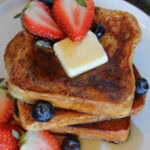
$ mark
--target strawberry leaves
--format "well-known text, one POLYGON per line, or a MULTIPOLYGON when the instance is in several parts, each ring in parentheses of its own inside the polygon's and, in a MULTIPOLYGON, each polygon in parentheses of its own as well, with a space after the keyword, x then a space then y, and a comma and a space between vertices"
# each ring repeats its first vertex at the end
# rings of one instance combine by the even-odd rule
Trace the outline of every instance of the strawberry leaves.
POLYGON ((23 13, 19 13, 15 15, 14 18, 15 19, 20 18, 22 14, 23 13))
POLYGON ((22 136, 20 137, 19 146, 22 146, 20 145, 25 144, 27 139, 26 138, 26 133, 24 132, 22 132, 22 136))
POLYGON ((4 81, 5 79, 4 78, 0 78, 0 83, 4 81))
POLYGON ((2 84, 2 83, 5 79, 4 78, 0 78, 0 89, 4 90, 8 90, 8 86, 6 85, 9 83, 5 82, 5 84, 2 84))
POLYGON ((76 0, 76 2, 80 5, 84 7, 87 7, 87 5, 85 1, 86 0, 76 0))

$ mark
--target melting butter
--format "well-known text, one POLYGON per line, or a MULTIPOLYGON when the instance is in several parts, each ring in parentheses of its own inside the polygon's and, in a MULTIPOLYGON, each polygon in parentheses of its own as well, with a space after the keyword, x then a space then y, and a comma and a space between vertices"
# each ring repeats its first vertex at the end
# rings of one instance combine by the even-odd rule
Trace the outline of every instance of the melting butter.
POLYGON ((70 78, 75 77, 85 72, 95 68, 107 62, 108 60, 107 54, 106 53, 103 47, 98 40, 95 34, 90 31, 89 31, 86 36, 81 42, 82 43, 75 43, 68 38, 65 39, 56 43, 55 42, 54 49, 55 53, 64 69, 66 73, 70 78))

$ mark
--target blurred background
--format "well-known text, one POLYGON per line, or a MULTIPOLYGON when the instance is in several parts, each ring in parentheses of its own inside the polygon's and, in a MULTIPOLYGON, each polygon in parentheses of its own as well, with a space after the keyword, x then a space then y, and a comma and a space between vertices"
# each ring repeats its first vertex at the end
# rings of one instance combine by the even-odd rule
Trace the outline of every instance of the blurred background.
POLYGON ((146 12, 150 17, 150 0, 124 0, 131 3, 135 5, 139 8, 146 12))

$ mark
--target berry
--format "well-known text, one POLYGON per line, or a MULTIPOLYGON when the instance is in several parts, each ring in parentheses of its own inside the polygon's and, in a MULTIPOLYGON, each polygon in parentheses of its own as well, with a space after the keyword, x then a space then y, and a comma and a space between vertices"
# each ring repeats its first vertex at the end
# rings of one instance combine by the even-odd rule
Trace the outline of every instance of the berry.
POLYGON ((55 22, 52 17, 51 10, 43 3, 39 1, 35 0, 33 1, 31 1, 27 6, 23 14, 23 24, 26 29, 33 34, 37 36, 38 36, 50 39, 63 39, 65 37, 63 33, 55 22))
POLYGON ((0 149, 3 150, 17 150, 19 149, 18 145, 19 143, 19 139, 21 135, 21 132, 22 128, 20 126, 6 123, 0 123, 0 149))
POLYGON ((100 24, 96 25, 95 25, 92 30, 96 35, 99 40, 103 35, 105 32, 105 28, 100 24))
POLYGON ((16 124, 6 123, 0 123, 0 128, 10 129, 14 129, 15 130, 21 135, 21 131, 23 131, 22 127, 16 124))
POLYGON ((13 112, 14 108, 13 110, 14 106, 14 101, 12 97, 11 99, 8 95, 8 94, 7 90, 4 90, 0 89, 0 122, 7 122, 11 119, 13 112))
POLYGON ((39 0, 39 1, 44 3, 51 9, 53 5, 54 1, 55 0, 39 0))
POLYGON ((80 143, 77 137, 73 135, 68 135, 64 140, 62 144, 62 150, 80 150, 80 143))
POLYGON ((148 90, 149 89, 149 85, 147 80, 143 78, 139 78, 141 79, 137 79, 136 82, 136 92, 135 90, 136 94, 141 95, 145 94, 148 90))
POLYGON ((47 131, 41 131, 33 132, 29 131, 24 135, 23 136, 20 141, 20 144, 22 144, 20 148, 20 150, 61 150, 59 145, 53 136, 47 131))
POLYGON ((81 6, 76 0, 68 0, 70 1, 62 0, 55 0, 52 9, 53 15, 57 23, 60 27, 67 35, 72 41, 76 42, 80 42, 86 35, 90 27, 93 20, 95 7, 94 4, 93 0, 85 0, 85 2, 87 6, 85 7, 81 6))
POLYGON ((55 40, 43 39, 38 39, 35 43, 36 47, 42 49, 44 52, 49 53, 54 53, 53 48, 54 43, 55 43, 59 40, 55 40))
POLYGON ((35 104, 32 108, 32 115, 35 120, 39 122, 45 122, 49 120, 53 117, 54 113, 54 109, 52 105, 51 104, 51 103, 44 101, 39 101, 39 102, 35 104))

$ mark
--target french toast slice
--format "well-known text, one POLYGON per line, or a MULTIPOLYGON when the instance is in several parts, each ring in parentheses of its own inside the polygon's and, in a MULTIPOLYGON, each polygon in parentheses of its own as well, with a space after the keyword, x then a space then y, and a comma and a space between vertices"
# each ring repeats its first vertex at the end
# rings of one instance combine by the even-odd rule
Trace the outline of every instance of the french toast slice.
MULTIPOLYGON (((63 127, 69 125, 85 123, 100 121, 106 120, 113 119, 111 116, 105 115, 95 115, 83 113, 76 112, 74 111, 56 108, 54 117, 49 121, 47 122, 38 122, 33 119, 32 114, 32 105, 28 104, 18 100, 17 103, 19 112, 19 116, 22 126, 28 130, 36 131, 37 130, 47 130, 53 128, 58 128, 63 127)), ((140 113, 145 103, 145 95, 137 95, 135 94, 133 105, 131 110, 129 116, 136 115, 140 113)), ((137 79, 141 77, 138 71, 134 65, 133 64, 135 78, 137 79)))
POLYGON ((91 123, 83 124, 73 125, 60 128, 50 129, 49 131, 53 132, 54 133, 68 134, 72 134, 88 138, 93 138, 105 140, 110 141, 116 143, 118 143, 126 141, 128 137, 130 128, 130 117, 124 117, 126 118, 116 119, 108 120, 100 122, 91 123))
MULTIPOLYGON (((57 109, 55 110, 55 114, 53 118, 50 121, 46 122, 38 122, 33 119, 32 114, 32 106, 23 102, 18 101, 19 115, 19 116, 22 126, 28 130, 36 131, 39 130, 47 130, 53 128, 60 128, 69 125, 85 123, 100 121, 113 119, 112 118, 111 116, 103 115, 92 115, 83 113, 79 113, 74 111, 69 110, 57 109)), ((131 111, 129 116, 135 115, 139 114, 143 107, 145 102, 145 97, 143 96, 137 96, 134 101, 133 107, 131 111)))
MULTIPOLYGON (((54 133, 55 134, 73 134, 79 136, 81 136, 85 138, 92 138, 104 140, 115 143, 118 143, 126 141, 128 137, 130 128, 130 117, 124 117, 126 118, 115 119, 98 122, 83 124, 74 125, 62 127, 63 128, 54 128, 48 129, 49 131, 54 133)), ((14 117, 13 123, 20 124, 22 125, 21 120, 17 117, 15 113, 14 113, 13 117, 14 117)))
POLYGON ((73 110, 84 113, 108 115, 112 117, 128 116, 132 107, 135 88, 135 81, 132 66, 132 58, 136 47, 141 37, 141 30, 135 17, 126 12, 109 10, 101 8, 96 8, 95 18, 93 24, 102 24, 105 29, 105 34, 100 40, 109 58, 109 62, 83 74, 73 79, 68 78, 55 55, 49 55, 38 49, 34 45, 35 37, 26 32, 17 34, 15 38, 8 44, 5 54, 5 62, 9 75, 9 91, 13 97, 29 103, 36 103, 38 99, 49 101, 56 107, 73 110))

